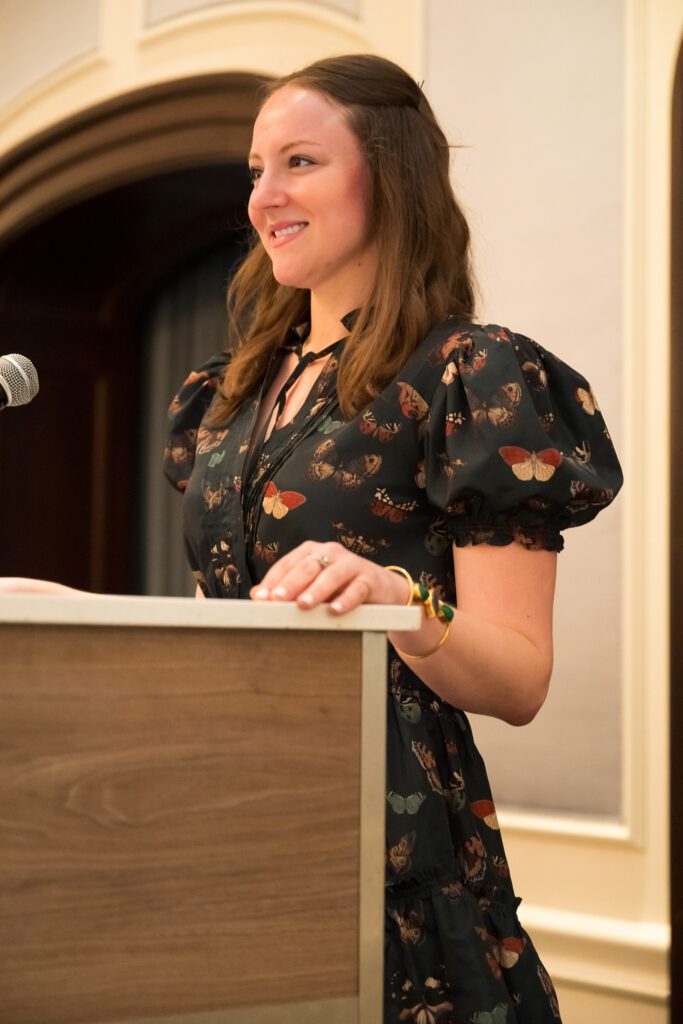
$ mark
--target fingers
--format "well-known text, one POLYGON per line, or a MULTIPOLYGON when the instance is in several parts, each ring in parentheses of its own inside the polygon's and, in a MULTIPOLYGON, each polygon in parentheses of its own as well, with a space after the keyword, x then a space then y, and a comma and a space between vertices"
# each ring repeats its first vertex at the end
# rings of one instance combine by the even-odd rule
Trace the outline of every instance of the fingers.
POLYGON ((361 576, 356 576, 340 594, 335 597, 330 606, 331 610, 336 614, 343 614, 368 601, 372 590, 371 585, 365 577, 361 576))
POLYGON ((323 544, 312 542, 305 542, 277 562, 268 572, 261 583, 252 589, 251 595, 254 600, 295 601, 303 609, 309 609, 329 601, 332 612, 342 614, 372 599, 373 592, 372 573, 378 576, 376 589, 380 588, 379 573, 384 578, 384 570, 348 551, 336 543, 323 544), (328 559, 328 565, 323 564, 324 559, 328 559))
POLYGON ((295 567, 308 555, 321 549, 321 545, 311 541, 306 541, 276 561, 263 578, 260 584, 252 589, 251 596, 261 600, 261 591, 264 597, 269 597, 271 592, 279 585, 291 569, 295 567))
POLYGON ((355 558, 335 543, 323 544, 308 541, 294 549, 279 560, 268 572, 260 584, 252 588, 251 595, 253 599, 260 600, 272 599, 279 600, 294 600, 325 570, 334 565, 339 557, 355 558), (328 567, 324 566, 321 559, 327 559, 328 567))
POLYGON ((353 556, 347 555, 319 572, 317 576, 296 598, 298 604, 303 608, 311 608, 338 597, 358 575, 359 571, 358 559, 353 556))

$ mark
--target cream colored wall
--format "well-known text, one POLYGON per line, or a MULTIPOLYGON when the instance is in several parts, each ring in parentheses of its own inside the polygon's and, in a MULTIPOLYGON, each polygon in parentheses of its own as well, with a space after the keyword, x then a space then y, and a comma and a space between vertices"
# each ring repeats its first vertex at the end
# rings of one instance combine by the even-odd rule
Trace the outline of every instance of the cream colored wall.
MULTIPOLYGON (((277 74, 331 52, 370 50, 386 54, 421 78, 454 139, 475 147, 458 159, 456 176, 472 216, 486 316, 508 321, 587 370, 594 381, 618 441, 629 485, 616 509, 576 535, 563 559, 558 634, 561 709, 555 719, 577 714, 572 667, 575 647, 588 645, 610 693, 599 695, 605 728, 616 718, 617 696, 622 695, 622 809, 619 817, 569 820, 554 812, 569 805, 557 779, 552 791, 527 790, 528 812, 502 811, 507 847, 523 902, 522 913, 559 985, 566 1020, 578 1024, 664 1024, 667 986, 667 591, 667 443, 669 139, 670 88, 683 25, 681 0, 575 0, 466 3, 462 0, 363 0, 358 17, 314 0, 212 3, 147 28, 144 0, 99 0, 96 47, 79 57, 65 52, 63 37, 43 40, 46 55, 36 68, 25 23, 12 39, 3 31, 0 48, 14 48, 18 72, 0 80, 8 98, 0 109, 0 153, 85 106, 144 85, 208 71, 245 70, 277 74), (557 83, 572 69, 562 45, 610 57, 590 81, 557 83), (606 157, 601 178, 589 164, 589 141, 606 157), (545 178, 555 175, 563 184, 562 203, 554 203, 545 178), (570 142, 576 180, 557 159, 570 142), (598 116, 606 111, 623 120, 624 142, 620 157, 618 125, 598 116), (574 624, 576 601, 589 602, 590 613, 574 624), (550 32, 557 53, 537 45, 550 32), (599 329, 596 350, 584 321, 599 329), (581 302, 565 302, 568 284, 581 302), (549 803, 549 814, 536 813, 539 803, 549 803), (605 579, 615 565, 620 576, 605 579), (619 553, 613 539, 621 530, 619 553)), ((509 731, 517 756, 534 733, 509 731)), ((602 811, 615 809, 614 780, 602 795, 602 811)), ((31 18, 31 5, 5 2, 9 9, 31 18)), ((586 806, 572 793, 569 807, 586 806)), ((608 762, 614 765, 614 735, 608 762)))
MULTIPOLYGON (((423 0, 366 0, 361 4, 344 0, 322 3, 312 0, 246 0, 202 5, 185 0, 186 14, 164 19, 146 29, 147 2, 136 0, 80 0, 97 12, 97 43, 80 59, 64 46, 68 31, 81 32, 79 18, 68 24, 79 5, 77 0, 56 4, 41 0, 23 3, 18 0, 2 0, 13 17, 4 19, 0 3, 0 67, 12 52, 12 63, 0 80, 6 98, 0 109, 0 152, 4 152, 41 129, 95 103, 139 87, 190 75, 233 70, 278 75, 330 53, 371 51, 381 53, 417 73, 421 67, 423 39, 423 0), (50 32, 52 13, 58 7, 61 15, 60 32, 50 32), (41 35, 40 62, 33 57, 36 35, 41 35), (357 9, 358 13, 345 13, 341 8, 357 9)), ((184 0, 165 0, 166 9, 180 7, 184 0)), ((159 15, 165 4, 158 0, 153 7, 159 15)))
MULTIPOLYGON (((174 17, 203 8, 221 5, 225 7, 225 3, 259 3, 261 0, 146 0, 144 7, 145 25, 151 25, 163 20, 174 17)), ((360 16, 361 0, 322 0, 322 4, 354 16, 360 16)), ((288 3, 290 0, 271 0, 271 3, 288 3)), ((311 1, 316 4, 316 0, 311 1)))
POLYGON ((51 0, 31 0, 30 6, 21 0, 1 0, 0 9, 0 109, 38 79, 93 51, 97 47, 100 11, 98 5, 90 0, 62 0, 58 5, 51 0))
MULTIPOLYGON (((451 141, 463 147, 455 153, 454 180, 472 224, 476 271, 482 294, 479 316, 529 335, 586 374, 596 391, 618 451, 622 450, 623 279, 625 10, 622 0, 547 3, 531 0, 502 5, 495 0, 432 0, 427 35, 427 87, 444 121, 451 141)), ((621 548, 623 496, 588 528, 568 532, 559 565, 555 621, 557 639, 552 686, 545 708, 523 735, 490 718, 478 720, 474 727, 499 801, 524 807, 620 817, 621 548)))
POLYGON ((623 461, 627 484, 617 505, 592 525, 567 536, 567 552, 560 557, 556 636, 557 660, 549 702, 536 723, 519 733, 483 719, 474 725, 497 791, 505 797, 501 817, 517 890, 525 899, 520 910, 558 984, 566 1018, 576 1022, 666 1020, 668 921, 668 697, 667 652, 668 482, 668 208, 670 153, 670 92, 683 22, 683 5, 677 0, 562 0, 553 4, 532 0, 503 5, 493 0, 430 0, 427 33, 427 88, 454 141, 470 148, 457 151, 454 178, 471 217, 484 316, 526 332, 584 371, 594 383, 623 461))

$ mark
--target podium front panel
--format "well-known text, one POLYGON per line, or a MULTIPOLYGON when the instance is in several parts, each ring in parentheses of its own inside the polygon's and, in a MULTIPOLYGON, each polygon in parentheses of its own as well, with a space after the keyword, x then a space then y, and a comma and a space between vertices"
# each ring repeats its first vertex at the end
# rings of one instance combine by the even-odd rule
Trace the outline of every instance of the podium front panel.
POLYGON ((0 820, 3 834, 0 861, 0 1017, 5 1024, 256 1024, 378 1022, 381 1009, 386 640, 381 633, 275 630, 7 624, 0 625, 0 820))

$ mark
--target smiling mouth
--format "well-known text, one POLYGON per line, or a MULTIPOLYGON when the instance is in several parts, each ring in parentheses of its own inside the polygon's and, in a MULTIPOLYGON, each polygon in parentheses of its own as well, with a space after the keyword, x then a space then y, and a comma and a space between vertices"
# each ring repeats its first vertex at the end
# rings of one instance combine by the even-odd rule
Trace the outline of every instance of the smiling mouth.
POLYGON ((307 222, 302 222, 280 229, 271 231, 271 236, 277 239, 297 234, 307 226, 307 222))

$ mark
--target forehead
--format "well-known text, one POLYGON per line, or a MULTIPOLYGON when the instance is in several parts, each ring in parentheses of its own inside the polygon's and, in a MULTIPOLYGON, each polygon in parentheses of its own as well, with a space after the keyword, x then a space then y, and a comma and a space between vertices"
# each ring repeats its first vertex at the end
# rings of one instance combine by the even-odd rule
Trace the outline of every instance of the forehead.
POLYGON ((279 89, 267 100, 256 118, 253 133, 253 149, 260 153, 262 147, 279 147, 296 140, 307 140, 330 146, 359 148, 355 137, 348 125, 344 109, 328 99, 319 92, 291 84, 279 89))

